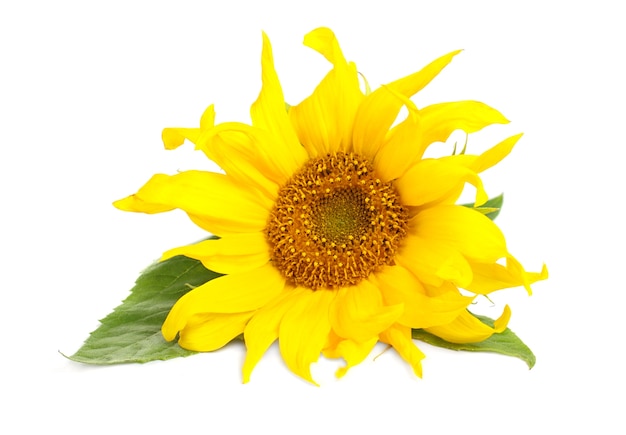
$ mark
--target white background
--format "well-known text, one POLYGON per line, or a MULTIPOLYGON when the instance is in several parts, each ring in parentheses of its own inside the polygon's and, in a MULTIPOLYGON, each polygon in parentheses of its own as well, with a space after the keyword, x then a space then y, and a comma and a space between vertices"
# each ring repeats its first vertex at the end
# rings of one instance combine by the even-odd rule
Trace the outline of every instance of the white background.
POLYGON ((620 206, 624 193, 624 27, 619 2, 347 1, 306 2, 245 1, 167 2, 3 2, 0 6, 0 72, 1 312, 2 350, 0 427, 3 433, 243 433, 247 430, 274 433, 571 433, 623 433, 624 371, 622 367, 625 239, 620 206), (419 107, 435 102, 477 98, 499 109, 513 122, 470 139, 469 152, 477 152, 503 138, 521 131, 527 133, 509 158, 484 176, 489 194, 506 193, 506 203, 498 222, 507 236, 510 250, 532 271, 547 262, 551 276, 529 299, 520 288, 494 295, 497 311, 508 302, 514 311, 510 325, 537 354, 537 365, 529 372, 521 361, 493 354, 462 354, 421 345, 426 355, 423 380, 419 380, 392 350, 373 360, 380 348, 339 382, 332 377, 337 363, 321 360, 313 370, 322 387, 313 387, 288 372, 274 346, 259 364, 250 384, 242 385, 240 373, 244 350, 239 343, 214 353, 142 365, 91 367, 69 362, 57 352, 74 353, 101 318, 126 297, 139 271, 166 249, 200 239, 204 235, 179 213, 154 216, 121 213, 110 202, 132 193, 154 173, 209 166, 190 146, 168 153, 161 148, 161 128, 169 126, 195 126, 205 106, 215 102, 219 121, 248 121, 248 111, 260 88, 261 30, 266 31, 273 42, 276 64, 288 102, 296 103, 309 94, 329 67, 323 58, 300 44, 305 33, 321 25, 333 28, 348 59, 354 60, 374 87, 415 71, 440 55, 461 47, 466 50, 415 100, 419 107))

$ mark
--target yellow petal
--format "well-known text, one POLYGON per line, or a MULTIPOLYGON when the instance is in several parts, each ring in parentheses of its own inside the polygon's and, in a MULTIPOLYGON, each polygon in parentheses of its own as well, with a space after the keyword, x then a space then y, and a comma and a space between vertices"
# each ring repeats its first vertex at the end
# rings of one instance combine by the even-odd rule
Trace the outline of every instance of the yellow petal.
POLYGON ((462 50, 456 50, 438 58, 419 71, 410 75, 397 80, 389 84, 388 86, 408 97, 412 96, 418 92, 431 82, 451 61, 462 50))
POLYGON ((380 87, 372 93, 366 96, 362 103, 360 104, 355 117, 353 132, 353 151, 358 154, 366 156, 375 156, 378 151, 381 147, 388 132, 391 126, 395 120, 402 106, 402 102, 390 92, 389 87, 380 87))
POLYGON ((533 294, 530 285, 535 282, 549 278, 547 268, 544 264, 540 273, 531 272, 526 272, 521 264, 513 256, 507 256, 506 261, 506 266, 496 263, 484 263, 470 262, 473 271, 474 277, 467 289, 477 294, 487 294, 494 291, 506 288, 521 286, 525 287, 529 295, 533 294))
POLYGON ((196 314, 207 313, 239 313, 258 309, 281 293, 285 285, 285 279, 272 265, 269 264, 255 270, 237 274, 223 276, 212 280, 192 290, 180 298, 171 309, 162 327, 162 331, 166 340, 173 340, 177 333, 186 327, 187 322, 196 314))
POLYGON ((112 204, 120 210, 132 212, 140 212, 150 214, 159 213, 173 210, 175 207, 170 205, 146 202, 135 195, 131 195, 127 197, 116 201, 112 204))
MULTIPOLYGON (((421 70, 408 76, 404 77, 376 90, 365 98, 360 105, 357 112, 354 125, 353 140, 354 152, 368 156, 374 156, 381 146, 391 126, 396 119, 404 102, 396 97, 389 89, 397 92, 406 97, 411 97, 426 86, 460 51, 455 51, 437 59, 421 70)), ((419 146, 422 143, 407 142, 406 147, 419 146)))
POLYGON ((514 146, 523 134, 518 134, 504 140, 478 156, 474 155, 458 155, 445 157, 441 160, 454 161, 454 163, 462 165, 477 173, 479 173, 497 164, 511 152, 514 146))
POLYGON ((425 204, 438 202, 455 195, 467 182, 476 187, 476 195, 475 202, 478 207, 489 199, 483 187, 482 180, 474 171, 450 161, 438 159, 426 159, 419 162, 409 169, 395 184, 402 199, 402 204, 413 206, 421 206, 425 204))
POLYGON ((203 131, 210 130, 214 125, 215 113, 213 104, 206 109, 201 118, 200 123, 200 128, 165 128, 162 133, 162 139, 166 149, 171 150, 176 148, 183 144, 186 139, 197 145, 199 137, 203 131))
POLYGON ((310 364, 317 361, 327 341, 331 327, 329 320, 329 308, 335 296, 335 291, 322 290, 314 291, 307 289, 303 289, 298 297, 293 303, 291 307, 285 314, 279 328, 279 342, 281 354, 286 364, 295 374, 316 385, 310 373, 310 364))
POLYGON ((354 118, 359 105, 363 98, 359 85, 358 77, 355 65, 345 60, 335 36, 330 29, 320 28, 311 32, 305 37, 304 44, 314 49, 322 54, 333 64, 333 68, 319 84, 313 94, 296 106, 291 107, 289 114, 300 141, 306 149, 309 155, 314 157, 321 156, 339 151, 350 151, 354 118))
POLYGON ((230 122, 220 124, 205 135, 199 146, 209 158, 215 162, 238 184, 252 190, 257 190, 265 196, 262 197, 272 200, 276 198, 279 186, 283 184, 299 166, 292 162, 293 156, 284 152, 275 146, 277 140, 267 132, 241 123, 230 122))
POLYGON ((483 323, 468 311, 463 312, 460 316, 451 323, 430 328, 426 328, 426 331, 452 343, 471 343, 483 341, 495 333, 501 333, 506 329, 511 315, 511 311, 507 304, 504 309, 502 314, 495 322, 493 328, 483 323))
POLYGON ((372 338, 361 343, 348 339, 340 339, 333 347, 324 349, 323 354, 328 358, 342 358, 346 361, 346 365, 340 368, 336 372, 336 377, 340 378, 344 376, 350 368, 360 364, 370 353, 378 341, 378 337, 372 337, 372 338))
POLYGON ((442 205, 428 208, 418 213, 413 220, 414 230, 416 235, 429 240, 452 247, 468 258, 483 262, 493 262, 508 255, 504 236, 498 227, 488 218, 479 212, 467 207, 452 205, 442 205))
POLYGON ((385 181, 390 181, 401 177, 411 165, 420 160, 424 150, 423 143, 421 139, 420 117, 418 109, 412 101, 390 88, 389 92, 393 93, 408 109, 408 117, 389 131, 375 157, 374 164, 377 174, 385 181))
POLYGON ((380 290, 368 281, 364 280, 357 285, 336 290, 337 296, 331 307, 330 314, 332 327, 335 333, 342 338, 351 339, 357 342, 363 342, 369 340, 390 326, 402 315, 403 309, 402 304, 391 306, 384 306, 380 290))
POLYGON ((445 281, 449 281, 460 287, 464 287, 470 284, 472 280, 472 270, 464 256, 451 247, 438 241, 414 235, 408 235, 404 246, 396 258, 399 264, 409 270, 422 282, 438 287, 442 285, 445 281))
POLYGON ((472 302, 473 298, 464 296, 457 291, 449 291, 435 297, 428 296, 423 286, 407 269, 400 266, 386 267, 371 278, 377 285, 381 291, 385 304, 390 305, 404 304, 404 312, 397 322, 412 328, 422 328, 449 323, 455 319, 472 302))
POLYGON ((268 263, 270 259, 270 251, 264 233, 257 232, 255 233, 247 233, 227 235, 219 239, 206 240, 201 242, 172 249, 164 253, 161 259, 163 261, 174 256, 181 255, 200 260, 205 267, 213 271, 223 274, 232 274, 244 272, 256 269, 268 263))
POLYGON ((422 117, 423 141, 429 144, 435 142, 445 142, 454 130, 462 130, 469 134, 476 132, 489 125, 497 123, 504 124, 509 122, 500 112, 483 103, 475 101, 458 101, 460 102, 441 103, 428 106, 419 111, 422 117))
POLYGON ((114 203, 116 207, 126 211, 138 211, 148 213, 160 212, 179 208, 191 215, 202 218, 207 231, 217 234, 237 232, 257 232, 263 230, 269 217, 269 209, 272 205, 258 195, 254 195, 247 190, 237 186, 225 175, 210 172, 196 171, 187 171, 171 176, 156 173, 134 196, 114 203))
POLYGON ((263 33, 262 70, 262 88, 258 98, 251 108, 251 116, 253 125, 269 132, 273 138, 271 146, 266 150, 269 158, 281 158, 287 178, 305 162, 308 157, 297 136, 290 122, 285 103, 282 88, 275 70, 271 44, 266 34, 263 33))
POLYGON ((518 134, 506 139, 480 155, 472 165, 471 169, 479 173, 493 166, 498 163, 511 152, 514 146, 523 134, 518 134))
POLYGON ((243 382, 247 383, 254 368, 271 345, 278 337, 280 324, 284 315, 292 306, 305 290, 301 289, 295 289, 287 285, 284 290, 280 295, 256 312, 244 329, 244 339, 247 350, 245 360, 243 366, 243 382))
POLYGON ((203 352, 217 350, 225 345, 242 333, 246 324, 254 312, 243 312, 245 313, 225 314, 216 314, 212 313, 198 314, 192 317, 188 322, 184 329, 180 332, 180 336, 178 343, 182 348, 190 350, 203 352))
POLYGON ((392 346, 404 360, 410 364, 416 376, 422 378, 422 370, 421 361, 426 357, 416 346, 412 339, 411 332, 411 328, 396 324, 380 334, 380 340, 392 346))
POLYGON ((345 58, 341 50, 337 39, 331 29, 324 27, 320 27, 309 32, 304 38, 303 44, 313 49, 324 56, 328 61, 334 65, 338 64, 342 66, 347 63, 345 58))

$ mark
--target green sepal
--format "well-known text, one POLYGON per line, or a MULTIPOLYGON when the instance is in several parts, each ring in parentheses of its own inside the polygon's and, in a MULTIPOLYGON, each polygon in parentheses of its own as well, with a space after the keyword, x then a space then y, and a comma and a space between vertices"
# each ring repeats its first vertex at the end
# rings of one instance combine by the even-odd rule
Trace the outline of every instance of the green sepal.
POLYGON ((74 355, 67 357, 74 361, 91 364, 104 365, 124 363, 143 363, 156 360, 165 360, 197 353, 181 348, 176 341, 166 342, 161 333, 161 327, 168 313, 176 301, 188 291, 221 275, 207 269, 199 261, 182 256, 178 256, 154 264, 147 268, 139 277, 129 296, 112 312, 100 321, 101 325, 91 333, 81 348, 74 355))
MULTIPOLYGON (((450 343, 422 329, 412 329, 412 336, 413 338, 435 346, 458 351, 487 352, 497 353, 518 358, 525 362, 531 370, 535 364, 536 357, 527 345, 512 331, 507 327, 503 332, 494 334, 484 341, 476 343, 450 343)), ((472 314, 488 326, 493 327, 494 321, 488 317, 472 314)))
POLYGON ((492 220, 494 220, 499 214, 503 204, 503 194, 502 194, 490 199, 479 207, 474 207, 474 204, 462 204, 463 206, 471 208, 477 211, 482 213, 486 216, 492 220))

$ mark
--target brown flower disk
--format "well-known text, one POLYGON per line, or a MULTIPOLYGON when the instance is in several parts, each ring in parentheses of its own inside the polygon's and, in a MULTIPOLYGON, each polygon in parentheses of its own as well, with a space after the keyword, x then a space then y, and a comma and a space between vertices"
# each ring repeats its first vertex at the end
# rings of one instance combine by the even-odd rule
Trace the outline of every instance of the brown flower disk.
POLYGON ((340 152, 308 161, 280 190, 266 229, 267 238, 272 250, 272 262, 293 284, 313 289, 343 287, 356 284, 370 274, 385 265, 393 265, 395 254, 406 233, 408 218, 407 209, 401 205, 398 194, 392 184, 383 182, 377 178, 370 163, 357 155, 340 152))

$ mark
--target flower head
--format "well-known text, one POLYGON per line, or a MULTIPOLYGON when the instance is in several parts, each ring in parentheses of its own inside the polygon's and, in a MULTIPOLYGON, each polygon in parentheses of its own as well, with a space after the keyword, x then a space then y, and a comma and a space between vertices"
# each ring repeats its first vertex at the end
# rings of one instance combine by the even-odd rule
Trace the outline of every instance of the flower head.
POLYGON ((333 66, 310 96, 288 110, 274 66, 270 41, 263 35, 261 94, 251 108, 252 125, 230 122, 215 125, 213 105, 204 112, 198 128, 169 128, 162 131, 166 149, 175 149, 187 139, 222 168, 224 173, 185 171, 172 176, 156 174, 137 193, 114 203, 121 210, 151 213, 182 209, 196 225, 219 237, 169 250, 162 258, 184 255, 199 260, 208 268, 224 275, 188 292, 172 308, 162 328, 163 336, 190 350, 207 351, 218 349, 243 332, 247 353, 243 369, 244 382, 270 345, 277 340, 284 360, 293 372, 313 383, 309 365, 323 355, 346 360, 338 376, 363 360, 378 341, 390 344, 420 377, 422 354, 411 339, 411 328, 422 328, 450 342, 479 342, 505 329, 510 315, 509 306, 491 328, 466 311, 476 296, 509 287, 525 286, 529 293, 531 283, 547 276, 545 268, 539 273, 528 273, 507 249, 503 233, 480 210, 455 204, 467 183, 475 187, 475 208, 488 200, 479 174, 507 156, 521 135, 512 136, 480 155, 461 154, 439 158, 423 158, 424 151, 433 143, 445 141, 455 129, 471 134, 491 124, 509 122, 496 110, 474 100, 437 104, 418 109, 410 98, 429 83, 459 52, 448 53, 419 71, 366 94, 361 90, 355 64, 347 62, 331 29, 319 28, 306 35, 304 43, 323 55, 333 66), (396 121, 403 106, 409 112, 405 120, 396 121))

